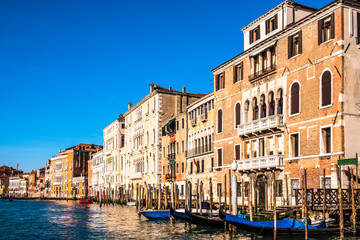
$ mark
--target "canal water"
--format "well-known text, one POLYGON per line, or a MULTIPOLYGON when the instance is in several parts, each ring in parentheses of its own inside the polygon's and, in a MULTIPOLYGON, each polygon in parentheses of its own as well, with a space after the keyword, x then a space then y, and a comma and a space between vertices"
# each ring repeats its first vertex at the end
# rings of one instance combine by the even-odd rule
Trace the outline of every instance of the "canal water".
MULTIPOLYGON (((100 208, 98 204, 82 205, 74 201, 46 201, 16 200, 9 202, 8 200, 0 199, 0 239, 110 239, 273 239, 259 236, 246 235, 241 233, 235 234, 224 233, 222 229, 214 229, 187 224, 181 221, 177 221, 173 224, 168 220, 151 221, 139 216, 136 211, 135 207, 114 205, 110 205, 100 208)), ((338 239, 338 236, 330 237, 316 238, 317 239, 338 239)), ((281 239, 290 239, 290 237, 282 237, 281 239)), ((305 239, 302 237, 298 237, 293 239, 305 239)))

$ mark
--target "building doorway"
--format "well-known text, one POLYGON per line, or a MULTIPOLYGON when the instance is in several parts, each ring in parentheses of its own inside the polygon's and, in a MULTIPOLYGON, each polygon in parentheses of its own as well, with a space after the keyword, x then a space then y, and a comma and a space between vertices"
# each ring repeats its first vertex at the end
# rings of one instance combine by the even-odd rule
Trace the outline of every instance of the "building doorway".
POLYGON ((265 175, 259 175, 258 177, 257 175, 256 185, 258 194, 257 199, 257 205, 260 209, 261 208, 265 209, 266 205, 266 198, 267 196, 266 191, 266 187, 267 179, 265 175))

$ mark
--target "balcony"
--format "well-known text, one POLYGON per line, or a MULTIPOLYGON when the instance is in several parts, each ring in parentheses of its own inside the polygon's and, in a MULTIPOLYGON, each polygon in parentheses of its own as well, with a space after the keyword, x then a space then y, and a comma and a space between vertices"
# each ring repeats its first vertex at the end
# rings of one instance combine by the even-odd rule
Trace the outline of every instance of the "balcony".
POLYGON ((191 121, 192 128, 193 127, 197 126, 196 125, 196 118, 193 118, 191 121))
POLYGON ((203 146, 202 146, 188 150, 186 152, 186 157, 192 157, 204 154, 213 152, 214 148, 214 145, 212 144, 208 144, 203 146))
POLYGON ((169 181, 175 179, 176 178, 175 174, 171 173, 172 174, 167 174, 165 175, 165 179, 169 181))
POLYGON ((200 118, 202 122, 206 122, 208 118, 208 115, 204 113, 200 115, 200 118))
POLYGON ((274 155, 270 156, 266 156, 253 158, 248 159, 240 160, 237 161, 239 171, 249 171, 253 170, 254 171, 267 169, 282 168, 284 165, 284 155, 274 155))
POLYGON ((176 155, 175 153, 171 153, 170 155, 169 153, 167 157, 169 161, 175 161, 176 155))
POLYGON ((110 156, 112 152, 112 150, 106 150, 104 155, 106 156, 110 156))
POLYGON ((277 115, 273 115, 265 118, 261 118, 257 120, 249 122, 244 124, 238 125, 238 134, 240 137, 243 136, 257 135, 262 132, 266 132, 273 131, 277 129, 281 129, 284 125, 283 121, 283 117, 282 113, 277 115))
POLYGON ((130 174, 130 178, 131 180, 138 179, 142 179, 143 175, 142 177, 142 172, 134 172, 130 174))
POLYGON ((249 76, 249 81, 252 81, 257 78, 260 77, 268 75, 270 73, 274 72, 276 69, 276 65, 272 65, 268 67, 258 71, 250 75, 249 76))

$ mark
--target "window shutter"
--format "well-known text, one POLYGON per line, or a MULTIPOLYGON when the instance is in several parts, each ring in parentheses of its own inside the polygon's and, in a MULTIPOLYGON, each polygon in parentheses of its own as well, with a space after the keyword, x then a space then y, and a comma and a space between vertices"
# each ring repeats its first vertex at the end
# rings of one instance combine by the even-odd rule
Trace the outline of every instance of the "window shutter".
POLYGON ((222 84, 222 88, 225 88, 225 70, 222 74, 222 82, 223 80, 222 84))
POLYGON ((215 86, 217 92, 219 89, 219 75, 216 75, 215 78, 215 86))
POLYGON ((333 12, 331 15, 331 37, 332 39, 335 38, 335 15, 333 12))
POLYGON ((266 33, 267 35, 270 31, 270 20, 266 20, 265 25, 266 29, 266 33))
POLYGON ((240 65, 241 69, 240 70, 241 76, 240 80, 243 80, 243 72, 244 66, 243 68, 243 63, 242 61, 240 65))
POLYGON ((240 160, 240 145, 236 145, 235 148, 235 158, 236 160, 240 160))
POLYGON ((299 85, 298 83, 294 83, 292 86, 291 91, 291 114, 294 114, 299 113, 299 85))
POLYGON ((299 40, 299 54, 303 53, 302 52, 302 31, 300 30, 299 34, 298 32, 299 40))
POLYGON ((235 65, 233 68, 233 83, 236 83, 237 81, 237 77, 238 65, 235 65))
POLYGON ((318 23, 318 44, 320 45, 322 42, 323 36, 322 38, 323 32, 323 21, 324 23, 323 19, 321 20, 319 20, 318 23))
POLYGON ((357 44, 360 44, 360 14, 358 11, 357 16, 357 44))
POLYGON ((322 106, 326 106, 331 104, 331 73, 328 71, 327 71, 323 73, 321 81, 322 91, 322 106))
POLYGON ((278 16, 277 13, 274 17, 274 30, 278 28, 278 16))
POLYGON ((289 36, 288 39, 288 58, 289 60, 292 56, 292 41, 293 37, 291 36, 289 36))
POLYGON ((257 36, 256 40, 260 39, 260 25, 258 25, 257 30, 257 36))
POLYGON ((235 107, 235 122, 236 128, 239 124, 240 126, 240 114, 241 110, 240 107, 240 103, 237 103, 235 107))
POLYGON ((223 125, 222 120, 222 110, 220 110, 222 109, 218 110, 218 131, 216 132, 221 133, 222 131, 222 123, 223 125))
POLYGON ((250 30, 249 33, 249 44, 252 44, 254 40, 253 39, 253 30, 250 30))
POLYGON ((218 159, 218 165, 219 167, 222 166, 222 149, 218 149, 217 153, 218 151, 218 157, 217 155, 218 159))

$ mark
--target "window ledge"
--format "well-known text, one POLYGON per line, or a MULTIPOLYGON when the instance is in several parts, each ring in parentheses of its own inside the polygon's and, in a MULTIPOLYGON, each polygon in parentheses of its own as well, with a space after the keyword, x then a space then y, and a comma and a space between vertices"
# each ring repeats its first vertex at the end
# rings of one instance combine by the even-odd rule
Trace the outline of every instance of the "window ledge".
POLYGON ((234 84, 238 84, 242 82, 243 79, 239 80, 241 81, 234 82, 234 84))
POLYGON ((329 108, 333 106, 334 106, 333 102, 332 104, 324 106, 320 106, 319 109, 324 109, 329 108))
POLYGON ((291 57, 289 60, 293 59, 301 55, 302 54, 298 54, 296 55, 291 57))
POLYGON ((334 39, 332 38, 320 44, 320 46, 324 45, 332 41, 334 39))
POLYGON ((290 114, 289 117, 292 117, 300 115, 301 112, 294 114, 290 114))
POLYGON ((226 88, 222 88, 214 91, 219 92, 225 89, 226 88))

